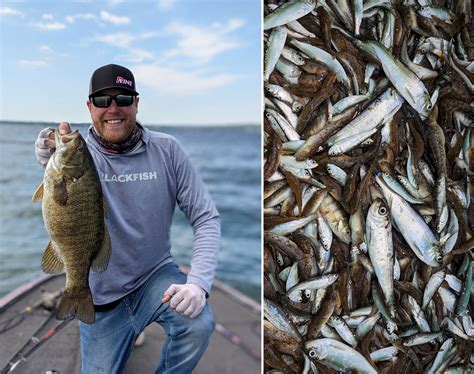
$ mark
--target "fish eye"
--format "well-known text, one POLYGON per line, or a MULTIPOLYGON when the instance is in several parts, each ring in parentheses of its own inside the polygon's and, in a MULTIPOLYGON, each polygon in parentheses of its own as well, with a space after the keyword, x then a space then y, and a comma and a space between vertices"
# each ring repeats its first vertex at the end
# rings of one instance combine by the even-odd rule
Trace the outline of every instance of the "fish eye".
POLYGON ((281 257, 281 254, 278 253, 277 256, 276 260, 278 265, 281 266, 285 263, 284 262, 282 255, 281 257))
POLYGON ((380 215, 385 215, 387 214, 387 210, 384 206, 380 206, 382 207, 379 207, 378 211, 380 215))
POLYGON ((427 106, 427 109, 430 110, 432 109, 432 105, 430 102, 427 106))
POLYGON ((314 358, 317 356, 316 350, 313 347, 308 353, 309 357, 314 358))
POLYGON ((439 263, 442 263, 443 257, 441 255, 437 255, 436 257, 436 261, 439 263))
POLYGON ((267 113, 265 114, 267 118, 270 118, 271 117, 270 113, 267 113))
POLYGON ((427 52, 426 48, 422 47, 424 48, 421 48, 421 52, 422 54, 426 54, 427 52))

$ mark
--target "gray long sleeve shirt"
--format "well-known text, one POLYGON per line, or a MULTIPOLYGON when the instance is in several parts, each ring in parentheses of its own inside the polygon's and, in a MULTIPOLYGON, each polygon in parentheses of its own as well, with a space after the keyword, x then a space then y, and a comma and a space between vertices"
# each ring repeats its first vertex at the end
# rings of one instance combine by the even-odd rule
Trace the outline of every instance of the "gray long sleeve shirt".
POLYGON ((154 272, 164 265, 173 261, 171 254, 170 228, 175 207, 177 203, 188 219, 194 231, 194 241, 192 250, 191 269, 187 277, 187 282, 197 284, 209 293, 215 273, 220 239, 220 218, 214 204, 203 183, 180 144, 171 136, 144 128, 142 141, 131 151, 125 154, 117 154, 109 153, 98 144, 90 133, 91 128, 86 139, 100 178, 106 205, 106 222, 112 242, 112 253, 107 270, 102 273, 90 272, 90 283, 94 304, 98 305, 112 302, 128 294, 144 283, 154 272))

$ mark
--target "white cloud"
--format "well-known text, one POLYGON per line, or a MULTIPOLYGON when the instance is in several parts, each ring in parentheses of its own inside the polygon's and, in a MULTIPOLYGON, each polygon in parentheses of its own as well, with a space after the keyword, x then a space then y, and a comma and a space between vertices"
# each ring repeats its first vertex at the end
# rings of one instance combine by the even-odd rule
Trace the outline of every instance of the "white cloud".
POLYGON ((92 41, 97 41, 105 43, 116 47, 123 48, 132 48, 131 43, 137 40, 141 40, 146 39, 153 37, 158 34, 154 32, 146 32, 139 34, 134 35, 124 32, 116 33, 97 36, 92 41))
POLYGON ((105 11, 101 11, 100 14, 102 20, 108 22, 109 22, 115 25, 128 24, 130 23, 130 19, 129 17, 113 15, 105 11))
POLYGON ((245 22, 244 20, 238 19, 230 19, 226 27, 224 32, 228 33, 229 32, 236 30, 244 26, 245 22))
POLYGON ((53 50, 47 45, 41 45, 39 48, 39 49, 42 53, 46 53, 49 54, 53 53, 53 50))
POLYGON ((158 0, 158 8, 161 10, 168 10, 172 9, 177 1, 175 0, 158 0))
POLYGON ((15 9, 7 7, 0 7, 0 14, 5 15, 21 16, 22 17, 24 16, 23 13, 15 9))
POLYGON ((229 36, 230 33, 240 28, 244 25, 244 21, 239 19, 231 19, 226 24, 214 23, 206 27, 202 27, 194 26, 177 22, 170 23, 165 30, 170 34, 178 35, 180 38, 177 43, 177 47, 167 51, 164 55, 168 57, 183 56, 188 57, 199 63, 207 63, 216 56, 226 51, 238 48, 240 45, 229 36))
POLYGON ((67 57, 68 55, 69 54, 59 52, 54 50, 48 45, 40 45, 38 48, 38 50, 42 53, 44 57, 47 61, 51 61, 53 58, 62 57, 67 57))
POLYGON ((46 20, 50 20, 54 19, 54 16, 51 14, 44 14, 43 13, 42 18, 46 20))
POLYGON ((154 54, 151 52, 143 49, 139 49, 132 46, 135 41, 147 39, 154 37, 158 35, 156 32, 144 32, 140 34, 132 34, 124 32, 120 33, 116 33, 96 36, 92 41, 101 42, 121 49, 125 49, 127 53, 114 57, 118 60, 135 63, 140 63, 148 59, 154 59, 154 54))
POLYGON ((133 41, 137 39, 137 37, 125 32, 123 33, 118 33, 102 35, 95 37, 94 40, 97 41, 105 43, 116 47, 123 48, 128 48, 133 41))
POLYGON ((237 80, 239 76, 230 74, 210 75, 201 71, 187 71, 189 72, 180 71, 170 68, 150 64, 148 65, 142 65, 134 66, 132 69, 137 80, 143 85, 154 88, 158 92, 170 94, 177 96, 185 96, 200 93, 207 90, 227 85, 237 80))
POLYGON ((79 14, 66 16, 66 21, 69 23, 73 23, 77 20, 96 20, 97 18, 97 16, 93 14, 89 13, 81 13, 79 14))
POLYGON ((140 63, 144 61, 145 60, 152 60, 154 59, 154 55, 150 52, 145 50, 132 48, 128 50, 129 53, 124 55, 120 55, 115 58, 116 60, 133 63, 140 63))
POLYGON ((58 22, 53 22, 55 23, 36 23, 35 26, 40 29, 43 30, 47 30, 52 31, 65 29, 66 27, 66 25, 62 23, 58 22))
POLYGON ((48 66, 48 64, 46 61, 42 60, 20 60, 18 63, 20 67, 27 68, 44 68, 48 66))

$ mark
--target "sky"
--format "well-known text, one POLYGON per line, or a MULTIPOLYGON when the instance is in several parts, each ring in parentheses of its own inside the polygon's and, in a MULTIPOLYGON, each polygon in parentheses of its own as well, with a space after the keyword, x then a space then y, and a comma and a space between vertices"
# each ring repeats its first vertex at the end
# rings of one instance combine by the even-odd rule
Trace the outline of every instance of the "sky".
POLYGON ((261 20, 261 1, 255 0, 165 0, 143 1, 93 0, 61 1, 57 0, 29 1, 10 1, 0 0, 0 69, 1 75, 0 120, 88 123, 90 119, 86 104, 90 76, 96 68, 111 63, 127 66, 134 73, 140 98, 137 119, 145 124, 193 125, 198 124, 224 125, 235 124, 259 124, 261 115, 261 20))

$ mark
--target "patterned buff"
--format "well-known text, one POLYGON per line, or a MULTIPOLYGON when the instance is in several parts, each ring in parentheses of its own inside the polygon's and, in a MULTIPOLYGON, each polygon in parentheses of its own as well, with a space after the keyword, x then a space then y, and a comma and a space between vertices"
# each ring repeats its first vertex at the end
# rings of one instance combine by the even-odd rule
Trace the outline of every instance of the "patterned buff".
POLYGON ((92 134, 95 140, 99 143, 101 147, 108 151, 112 153, 119 154, 123 154, 128 152, 133 149, 142 138, 143 128, 139 123, 137 123, 128 137, 125 141, 119 144, 111 143, 107 141, 97 133, 94 127, 92 127, 92 134))

